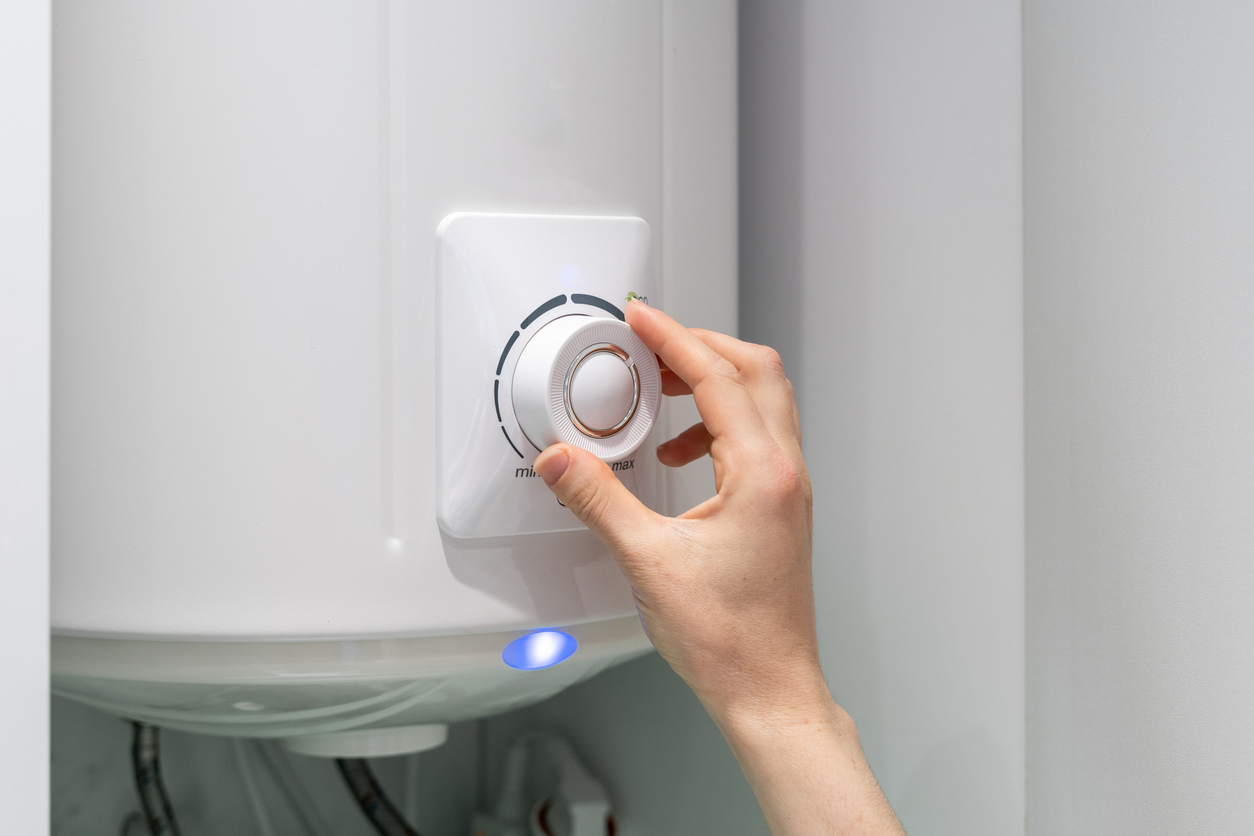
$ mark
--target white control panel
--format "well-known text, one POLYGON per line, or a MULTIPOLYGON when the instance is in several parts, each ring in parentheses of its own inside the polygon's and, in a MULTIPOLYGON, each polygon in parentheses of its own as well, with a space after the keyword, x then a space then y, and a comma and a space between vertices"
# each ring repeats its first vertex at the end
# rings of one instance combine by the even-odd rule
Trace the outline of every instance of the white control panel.
POLYGON ((456 539, 490 538, 584 529, 576 517, 556 500, 532 467, 538 453, 558 440, 587 449, 609 463, 620 480, 650 507, 659 501, 653 432, 661 397, 660 376, 654 356, 623 320, 622 309, 629 293, 657 297, 647 224, 640 218, 454 213, 439 225, 438 310, 439 417, 438 521, 445 534, 456 539))

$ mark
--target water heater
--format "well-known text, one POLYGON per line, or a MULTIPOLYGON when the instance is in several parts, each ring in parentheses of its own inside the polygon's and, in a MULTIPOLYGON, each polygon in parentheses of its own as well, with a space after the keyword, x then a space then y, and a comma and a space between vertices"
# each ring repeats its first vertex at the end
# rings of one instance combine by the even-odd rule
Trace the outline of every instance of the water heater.
POLYGON ((559 439, 592 450, 649 507, 674 514, 712 492, 708 461, 670 472, 656 462, 655 445, 697 420, 691 404, 662 403, 657 362, 622 317, 631 293, 693 325, 735 329, 735 11, 733 2, 498 0, 183 4, 60 0, 54 5, 52 655, 55 692, 122 716, 201 733, 281 738, 298 751, 341 756, 410 752, 440 742, 444 725, 532 703, 648 648, 629 589, 608 552, 550 492, 531 467, 540 450, 559 439))

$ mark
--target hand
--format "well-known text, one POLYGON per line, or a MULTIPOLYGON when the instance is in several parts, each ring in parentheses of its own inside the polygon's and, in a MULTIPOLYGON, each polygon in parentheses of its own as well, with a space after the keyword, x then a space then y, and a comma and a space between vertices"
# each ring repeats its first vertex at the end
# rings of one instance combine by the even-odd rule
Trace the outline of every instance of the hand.
POLYGON ((831 699, 819 664, 811 574, 812 494, 802 454, 799 420, 792 389, 776 352, 712 332, 686 329, 661 312, 633 300, 626 309, 627 321, 664 364, 663 387, 665 395, 693 395, 703 421, 657 449, 661 462, 676 467, 709 454, 713 461, 717 495, 674 519, 659 515, 642 505, 597 457, 570 444, 553 445, 533 465, 560 500, 610 547, 633 590, 647 634, 661 654, 692 688, 723 731, 753 785, 773 834, 902 832, 865 763, 852 721, 831 699))
POLYGON ((634 301, 627 308, 628 323, 664 363, 663 390, 666 395, 693 394, 704 421, 657 448, 662 463, 678 467, 709 453, 713 459, 717 495, 678 517, 669 519, 648 509, 629 492, 602 461, 580 449, 563 443, 547 449, 534 466, 566 506, 611 547, 633 589, 645 627, 653 644, 713 712, 743 711, 756 715, 764 709, 781 710, 795 703, 800 710, 820 687, 810 562, 811 524, 810 486, 800 449, 799 422, 792 391, 775 352, 718 334, 687 330, 661 312, 634 301))

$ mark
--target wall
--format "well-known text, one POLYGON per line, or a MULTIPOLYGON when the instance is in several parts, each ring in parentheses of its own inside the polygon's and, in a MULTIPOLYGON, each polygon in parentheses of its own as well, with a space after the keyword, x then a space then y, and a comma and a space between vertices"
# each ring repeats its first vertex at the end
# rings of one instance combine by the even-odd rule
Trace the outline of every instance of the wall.
POLYGON ((1029 830, 1042 834, 1201 834, 1249 832, 1254 808, 1254 719, 1248 707, 1254 688, 1254 214, 1254 5, 1238 2, 1136 2, 1113 0, 1026 0, 1025 9, 1025 180, 1026 186, 1029 830))
POLYGON ((815 570, 821 645, 830 686, 857 723, 873 768, 908 831, 1003 835, 1023 829, 1023 633, 1020 102, 1020 5, 1002 0, 791 2, 742 2, 742 336, 779 347, 799 395, 816 503, 815 570))
POLYGON ((49 280, 49 168, 50 4, 45 0, 10 0, 0 5, 0 167, 0 656, 4 661, 4 687, 0 700, 0 737, 5 754, 0 760, 0 811, 6 832, 36 834, 48 831, 48 707, 48 468, 49 280))

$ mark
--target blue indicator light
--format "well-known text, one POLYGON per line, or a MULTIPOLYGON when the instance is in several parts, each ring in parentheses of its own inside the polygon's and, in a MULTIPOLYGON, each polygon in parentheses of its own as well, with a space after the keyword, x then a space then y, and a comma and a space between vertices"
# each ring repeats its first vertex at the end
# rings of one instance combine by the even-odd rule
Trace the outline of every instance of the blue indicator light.
POLYGON ((545 668, 558 664, 573 655, 577 649, 577 643, 574 637, 556 630, 546 630, 532 633, 510 642, 502 651, 502 660, 511 667, 519 669, 530 670, 545 668))

